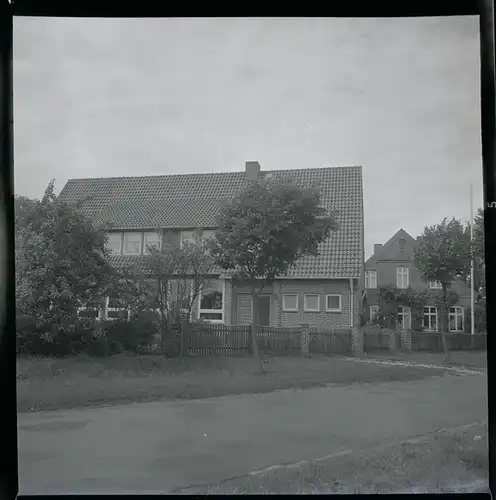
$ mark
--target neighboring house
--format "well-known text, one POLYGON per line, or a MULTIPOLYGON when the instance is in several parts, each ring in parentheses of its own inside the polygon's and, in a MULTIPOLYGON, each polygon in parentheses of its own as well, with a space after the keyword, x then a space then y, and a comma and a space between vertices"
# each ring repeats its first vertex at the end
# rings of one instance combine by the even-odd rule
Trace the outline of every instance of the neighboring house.
MULTIPOLYGON (((383 245, 379 244, 374 244, 374 254, 366 261, 365 266, 363 312, 367 323, 373 322, 379 312, 379 295, 381 287, 393 285, 399 289, 409 288, 418 292, 429 290, 434 294, 441 293, 442 288, 440 282, 424 282, 419 271, 413 266, 413 256, 418 241, 401 229, 383 245)), ((458 294, 458 303, 449 309, 449 331, 456 332, 462 332, 471 325, 466 325, 465 315, 470 305, 470 287, 460 279, 452 284, 451 290, 458 294)), ((440 312, 434 304, 426 304, 423 311, 422 326, 424 331, 439 331, 439 316, 440 312)), ((396 328, 412 329, 412 313, 410 308, 405 306, 397 306, 396 328)))
MULTIPOLYGON (((321 191, 321 203, 325 208, 336 212, 340 229, 321 245, 319 257, 308 256, 301 258, 287 274, 278 278, 273 285, 265 288, 260 298, 258 324, 270 326, 295 326, 301 323, 324 327, 347 328, 358 325, 364 261, 362 167, 311 168, 275 171, 261 171, 259 162, 247 162, 245 172, 236 172, 137 177, 70 179, 59 195, 60 199, 69 202, 85 200, 80 210, 98 223, 108 223, 112 229, 108 236, 108 247, 114 252, 110 259, 114 265, 120 266, 142 258, 147 245, 180 245, 182 241, 196 236, 210 237, 216 228, 216 218, 223 206, 228 203, 247 185, 247 181, 258 176, 294 182, 301 186, 317 186, 321 191)), ((193 311, 194 317, 213 322, 244 325, 251 323, 251 299, 248 288, 234 286, 224 272, 212 270, 212 287, 203 292, 193 311)))

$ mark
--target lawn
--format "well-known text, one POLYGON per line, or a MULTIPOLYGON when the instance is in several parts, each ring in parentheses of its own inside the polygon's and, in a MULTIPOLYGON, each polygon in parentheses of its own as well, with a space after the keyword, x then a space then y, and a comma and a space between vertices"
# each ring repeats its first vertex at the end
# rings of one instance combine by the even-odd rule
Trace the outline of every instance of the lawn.
MULTIPOLYGON (((444 365, 444 353, 440 353, 424 351, 425 352, 389 352, 369 354, 366 357, 372 359, 393 360, 411 362, 422 364, 437 365, 444 365)), ((450 359, 446 366, 471 369, 485 369, 487 366, 487 351, 450 351, 450 359)))
POLYGON ((345 358, 318 356, 312 358, 294 357, 265 357, 265 375, 258 374, 254 359, 247 357, 201 357, 181 360, 157 356, 118 355, 105 358, 76 357, 65 359, 35 358, 22 358, 17 360, 17 378, 18 412, 65 409, 170 399, 194 399, 246 393, 266 393, 282 389, 300 389, 335 384, 369 383, 420 379, 431 376, 443 376, 443 370, 360 363, 345 358))
POLYGON ((231 479, 218 485, 185 488, 176 493, 200 495, 205 494, 356 494, 470 492, 487 492, 489 475, 488 440, 487 423, 481 423, 464 429, 441 431, 427 435, 417 439, 360 452, 351 453, 309 463, 282 468, 255 475, 231 479))

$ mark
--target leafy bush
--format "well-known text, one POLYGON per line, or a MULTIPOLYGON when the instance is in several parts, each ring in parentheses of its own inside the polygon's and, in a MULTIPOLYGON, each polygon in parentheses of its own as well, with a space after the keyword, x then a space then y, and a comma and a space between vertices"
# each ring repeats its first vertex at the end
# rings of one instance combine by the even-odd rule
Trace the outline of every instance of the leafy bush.
POLYGON ((130 321, 127 321, 119 319, 105 322, 103 326, 104 331, 103 336, 109 351, 113 354, 120 352, 132 352, 137 353, 145 351, 148 346, 152 343, 154 335, 157 333, 158 329, 157 319, 154 313, 141 312, 133 316, 130 321))

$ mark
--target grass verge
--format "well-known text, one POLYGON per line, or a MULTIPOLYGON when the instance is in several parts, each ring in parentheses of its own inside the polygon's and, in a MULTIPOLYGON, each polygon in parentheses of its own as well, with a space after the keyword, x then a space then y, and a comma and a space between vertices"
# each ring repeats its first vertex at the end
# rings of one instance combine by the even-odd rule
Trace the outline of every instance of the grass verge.
POLYGON ((191 494, 312 494, 318 493, 337 494, 419 493, 444 492, 483 492, 488 491, 489 468, 487 423, 481 423, 465 428, 440 431, 416 439, 374 449, 342 455, 296 466, 288 466, 255 475, 232 479, 215 486, 203 486, 182 489, 176 493, 191 494))
POLYGON ((253 358, 206 357, 180 360, 156 356, 117 355, 106 358, 75 357, 66 359, 32 358, 17 359, 17 392, 19 412, 65 409, 170 399, 194 399, 248 393, 266 393, 283 389, 302 389, 330 384, 372 383, 378 382, 416 380, 431 376, 443 376, 443 370, 358 363, 338 357, 323 357, 304 358, 274 357, 265 359, 266 374, 259 375, 253 358))
MULTIPOLYGON (((373 359, 390 360, 409 362, 434 365, 444 365, 444 353, 422 352, 411 352, 407 353, 403 352, 385 352, 381 353, 372 353, 367 355, 367 358, 373 359)), ((449 361, 446 366, 471 369, 485 369, 487 366, 487 352, 451 351, 449 361)))

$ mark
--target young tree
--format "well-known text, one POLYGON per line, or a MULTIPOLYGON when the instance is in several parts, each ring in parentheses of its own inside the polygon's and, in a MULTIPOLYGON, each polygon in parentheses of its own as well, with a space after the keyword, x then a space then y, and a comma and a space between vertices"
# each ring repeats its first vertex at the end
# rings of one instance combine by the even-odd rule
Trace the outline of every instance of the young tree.
MULTIPOLYGON (((184 242, 182 246, 170 249, 166 247, 159 249, 155 247, 148 247, 149 255, 145 256, 145 275, 155 283, 154 294, 154 307, 159 311, 160 323, 161 347, 163 349, 165 340, 171 332, 173 323, 179 323, 183 316, 190 320, 194 304, 201 292, 210 285, 212 278, 211 273, 213 261, 204 242, 198 241, 194 243, 184 242)), ((181 328, 181 352, 183 345, 183 332, 181 328)))
POLYGON ((414 265, 420 272, 424 281, 439 281, 442 286, 440 325, 446 361, 449 356, 445 335, 447 328, 447 324, 449 301, 448 290, 456 278, 466 280, 470 272, 471 249, 469 236, 462 222, 454 218, 449 221, 445 218, 441 223, 424 229, 417 246, 414 257, 414 265))
POLYGON ((473 284, 476 295, 477 302, 485 306, 486 289, 485 282, 485 259, 484 236, 484 214, 482 209, 478 209, 474 219, 473 238, 472 247, 474 262, 474 282, 473 284))
POLYGON ((253 353, 263 373, 263 368, 256 338, 257 299, 265 286, 272 283, 276 277, 283 275, 304 255, 318 255, 318 245, 330 236, 331 232, 337 230, 337 223, 334 214, 327 213, 320 205, 320 191, 312 188, 301 188, 290 183, 271 181, 267 179, 260 179, 252 182, 221 214, 219 220, 219 228, 209 246, 216 263, 221 268, 230 272, 235 282, 243 282, 251 286, 252 307, 251 330, 251 338, 253 353))
POLYGON ((103 297, 103 290, 115 276, 115 272, 106 259, 104 228, 95 228, 90 220, 84 217, 74 206, 58 201, 54 193, 54 184, 52 180, 47 187, 41 201, 19 197, 15 199, 16 212, 15 216, 16 228, 15 238, 16 254, 16 291, 17 313, 30 317, 43 332, 46 341, 51 341, 57 335, 72 330, 78 305, 98 305, 103 297))

